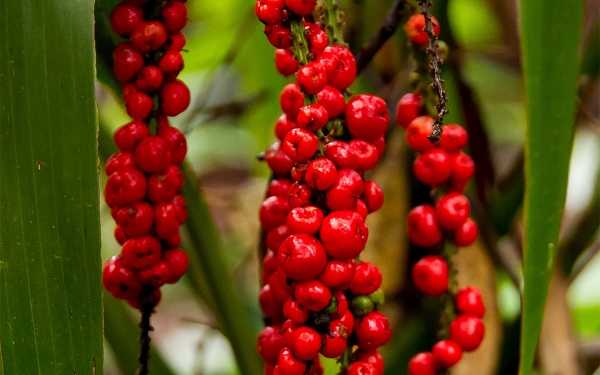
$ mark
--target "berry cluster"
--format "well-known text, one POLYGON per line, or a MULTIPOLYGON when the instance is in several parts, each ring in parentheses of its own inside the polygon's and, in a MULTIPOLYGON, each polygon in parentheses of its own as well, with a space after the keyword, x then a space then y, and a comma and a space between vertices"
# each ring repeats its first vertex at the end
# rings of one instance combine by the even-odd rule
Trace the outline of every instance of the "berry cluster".
POLYGON ((134 120, 119 128, 113 136, 119 150, 107 160, 105 171, 108 177, 104 193, 106 201, 116 222, 115 238, 122 247, 121 254, 113 257, 106 263, 103 272, 103 285, 114 297, 127 300, 130 305, 141 310, 144 304, 158 305, 161 297, 160 287, 166 283, 175 283, 186 271, 189 257, 178 247, 180 243, 179 227, 187 217, 186 201, 179 193, 183 184, 183 175, 178 166, 183 160, 187 151, 186 139, 178 129, 170 126, 167 116, 176 116, 189 106, 190 93, 186 85, 176 77, 183 68, 182 50, 186 41, 180 31, 188 21, 185 0, 175 1, 125 0, 111 12, 110 21, 113 31, 120 36, 129 39, 116 47, 114 53, 114 70, 119 81, 124 84, 123 95, 128 115, 134 120))
POLYGON ((358 95, 346 101, 344 94, 356 77, 356 63, 351 51, 340 45, 332 45, 321 24, 310 22, 306 16, 313 13, 316 1, 286 0, 258 0, 255 8, 257 17, 265 24, 265 33, 270 43, 277 48, 275 59, 276 68, 284 76, 296 75, 296 82, 285 86, 279 99, 283 113, 275 124, 275 134, 279 140, 267 149, 264 157, 274 176, 260 209, 260 218, 268 251, 263 261, 262 288, 259 298, 267 326, 259 335, 257 349, 266 362, 265 375, 315 375, 324 373, 319 361, 319 354, 328 358, 345 357, 340 362, 348 375, 383 375, 383 361, 376 349, 390 340, 391 332, 387 318, 376 309, 384 301, 381 290, 382 274, 375 265, 357 259, 366 245, 368 230, 365 220, 368 214, 379 209, 383 202, 383 193, 376 183, 363 178, 364 172, 374 167, 383 152, 385 132, 389 118, 386 104, 381 98, 371 95, 358 95))
MULTIPOLYGON (((462 194, 469 180, 474 174, 474 163, 470 156, 461 151, 468 143, 468 135, 465 129, 455 124, 444 125, 439 144, 430 143, 430 135, 434 130, 434 119, 428 116, 419 116, 424 112, 422 96, 416 92, 405 94, 399 101, 397 107, 397 123, 406 130, 406 140, 410 147, 419 154, 413 164, 413 173, 417 180, 426 185, 432 190, 432 196, 438 197, 435 205, 424 204, 413 208, 408 215, 408 234, 411 242, 421 248, 441 247, 446 237, 457 247, 470 246, 478 237, 478 227, 470 217, 470 205, 467 197, 462 194)), ((442 371, 455 365, 462 358, 462 353, 476 350, 482 342, 484 334, 484 326, 481 320, 485 311, 480 292, 475 287, 465 287, 456 292, 449 300, 453 305, 456 316, 448 328, 448 338, 437 342, 430 352, 419 353, 409 361, 409 375, 435 375, 442 371)), ((419 260, 412 268, 412 278, 418 289, 428 296, 441 296, 447 293, 452 293, 450 286, 449 256, 429 255, 419 260)), ((425 31, 425 16, 418 14, 411 17, 405 27, 405 31, 417 49, 429 45, 429 37, 425 31)), ((436 20, 432 18, 433 30, 436 35, 440 31, 436 20)))

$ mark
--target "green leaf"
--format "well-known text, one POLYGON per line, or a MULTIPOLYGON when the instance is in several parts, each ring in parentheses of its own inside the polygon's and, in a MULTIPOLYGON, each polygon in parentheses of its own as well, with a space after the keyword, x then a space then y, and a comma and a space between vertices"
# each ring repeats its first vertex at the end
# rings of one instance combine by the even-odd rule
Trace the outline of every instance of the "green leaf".
POLYGON ((565 199, 576 102, 578 63, 577 57, 581 30, 583 3, 579 0, 521 0, 520 24, 522 35, 521 44, 525 77, 527 121, 525 156, 526 189, 525 194, 524 281, 521 338, 521 360, 519 370, 520 375, 527 375, 531 373, 542 321, 549 282, 555 256, 565 199))
POLYGON ((93 0, 14 1, 0 0, 0 183, 0 374, 102 374, 102 311, 98 171, 98 160, 96 144, 97 116, 94 95, 93 0))

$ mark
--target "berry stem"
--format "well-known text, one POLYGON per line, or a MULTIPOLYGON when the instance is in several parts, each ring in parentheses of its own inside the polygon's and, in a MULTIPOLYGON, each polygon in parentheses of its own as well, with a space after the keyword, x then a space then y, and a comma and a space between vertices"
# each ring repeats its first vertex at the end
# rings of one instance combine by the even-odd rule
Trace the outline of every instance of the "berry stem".
POLYGON ((342 31, 341 31, 343 24, 342 15, 339 11, 339 7, 336 0, 324 0, 325 7, 324 14, 325 22, 326 26, 325 30, 329 39, 330 45, 337 45, 348 46, 344 41, 342 31))
POLYGON ((349 342, 346 348, 346 349, 342 355, 338 360, 338 361, 340 365, 340 370, 338 374, 339 375, 346 375, 347 371, 350 366, 351 362, 352 348, 353 345, 349 342))
POLYGON ((306 39, 304 25, 301 16, 292 15, 291 18, 290 27, 292 35, 293 47, 294 56, 299 63, 301 67, 309 62, 309 54, 308 43, 306 39))
POLYGON ((447 101, 446 92, 442 86, 441 71, 440 65, 443 63, 439 56, 438 51, 437 37, 433 31, 432 16, 429 7, 434 4, 429 0, 419 0, 418 3, 422 7, 426 25, 424 29, 428 36, 428 40, 427 53, 433 55, 429 64, 429 69, 432 75, 433 81, 431 84, 432 88, 436 91, 438 98, 438 103, 436 104, 437 118, 434 123, 434 128, 432 132, 428 137, 431 143, 438 143, 441 139, 443 119, 448 112, 445 105, 447 101))
POLYGON ((139 341, 141 345, 141 350, 139 358, 139 366, 135 374, 136 375, 145 375, 149 374, 148 364, 151 338, 150 339, 149 332, 153 330, 153 328, 150 322, 150 317, 154 310, 153 303, 153 287, 149 286, 144 286, 141 297, 142 305, 141 313, 142 312, 141 321, 139 325, 141 332, 139 341))

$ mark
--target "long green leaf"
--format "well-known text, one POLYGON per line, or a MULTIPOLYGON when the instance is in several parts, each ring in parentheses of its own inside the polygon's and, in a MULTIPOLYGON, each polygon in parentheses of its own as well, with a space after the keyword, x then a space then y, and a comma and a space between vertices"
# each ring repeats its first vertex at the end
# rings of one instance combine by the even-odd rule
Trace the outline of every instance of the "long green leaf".
POLYGON ((102 311, 98 177, 98 161, 96 145, 97 117, 94 93, 93 0, 14 1, 0 0, 0 330, 0 374, 102 374, 102 311))
POLYGON ((521 359, 519 370, 520 375, 530 375, 537 346, 551 272, 553 266, 565 200, 569 160, 571 150, 575 108, 578 65, 577 56, 581 30, 583 2, 579 0, 521 0, 520 22, 522 35, 521 44, 525 77, 527 120, 525 169, 526 173, 524 254, 524 281, 521 338, 521 359))

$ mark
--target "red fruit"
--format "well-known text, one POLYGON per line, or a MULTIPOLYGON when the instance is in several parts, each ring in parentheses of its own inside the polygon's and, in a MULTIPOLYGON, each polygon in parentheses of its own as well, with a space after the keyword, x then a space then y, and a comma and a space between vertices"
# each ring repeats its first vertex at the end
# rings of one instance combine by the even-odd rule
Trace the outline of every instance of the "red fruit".
POLYGON ((285 153, 281 147, 279 142, 276 142, 268 148, 265 152, 265 159, 269 167, 273 172, 276 176, 280 176, 284 175, 289 174, 293 167, 294 163, 285 153))
POLYGON ((278 23, 273 24, 265 25, 264 32, 268 40, 275 48, 280 49, 285 49, 292 48, 293 44, 291 36, 291 30, 278 23))
POLYGON ((415 207, 409 212, 407 220, 408 230, 408 234, 411 241, 420 247, 431 247, 439 243, 442 239, 442 232, 436 218, 434 208, 429 205, 421 205, 416 207, 415 207))
POLYGON ((287 237, 295 233, 289 226, 284 224, 277 227, 268 231, 265 239, 265 243, 268 249, 270 249, 276 252, 287 237))
POLYGON ((165 126, 157 128, 156 134, 167 142, 169 146, 173 164, 180 164, 185 158, 187 151, 187 142, 185 136, 177 128, 168 126, 165 126))
POLYGON ((371 312, 356 321, 355 326, 355 333, 358 343, 359 349, 366 351, 373 351, 385 344, 390 340, 392 332, 387 319, 382 313, 376 312, 371 312))
POLYGON ((448 267, 446 262, 441 257, 432 255, 431 256, 427 256, 418 261, 413 267, 412 274, 413 281, 420 291, 429 296, 439 296, 447 291, 449 282, 448 277, 448 267))
POLYGON ((338 58, 338 62, 336 68, 337 73, 334 79, 329 82, 330 85, 342 90, 344 90, 351 86, 356 76, 356 62, 352 53, 345 47, 338 45, 333 45, 325 48, 324 52, 329 52, 334 54, 338 58))
POLYGON ((276 49, 275 58, 275 65, 278 72, 285 77, 291 76, 297 71, 299 66, 297 60, 295 60, 293 53, 288 49, 276 49))
POLYGON ((435 362, 446 368, 450 368, 460 361, 462 354, 462 350, 458 344, 453 341, 449 340, 443 340, 436 343, 432 348, 432 352, 435 362))
POLYGON ((382 156, 385 150, 385 134, 373 141, 374 146, 376 147, 381 158, 381 154, 382 156))
POLYGON ((151 205, 145 202, 138 202, 131 205, 121 207, 117 212, 115 216, 115 220, 117 224, 126 235, 130 237, 136 237, 148 233, 152 226, 154 217, 151 205))
POLYGON ((305 326, 296 329, 293 333, 291 339, 291 348, 292 352, 296 358, 307 361, 315 359, 318 355, 321 348, 321 335, 313 329, 305 326))
POLYGON ((338 171, 336 182, 326 193, 326 204, 329 209, 334 210, 352 209, 356 207, 357 198, 363 193, 364 184, 361 176, 355 171, 347 169, 343 169, 338 171))
POLYGON ((401 97, 397 105, 396 110, 396 120, 398 124, 402 127, 406 129, 413 120, 418 117, 421 109, 421 96, 418 94, 412 93, 408 93, 401 97))
POLYGON ((300 233, 291 235, 283 241, 278 251, 277 256, 279 264, 290 278, 300 281, 307 281, 313 279, 321 273, 327 261, 327 257, 322 245, 317 239, 307 234, 300 233))
POLYGON ((329 358, 337 358, 341 356, 346 349, 347 345, 347 339, 349 335, 347 329, 339 320, 335 320, 330 323, 329 327, 329 331, 324 335, 323 345, 320 352, 324 357, 329 358))
POLYGON ((285 224, 288 213, 290 210, 287 197, 281 197, 273 196, 265 199, 261 205, 259 213, 261 223, 263 230, 268 231, 281 225, 285 224))
POLYGON ((455 304, 457 311, 461 314, 466 314, 473 315, 481 319, 485 313, 485 307, 483 303, 480 291, 476 287, 468 286, 461 289, 456 293, 455 298, 455 304))
POLYGON ((373 364, 366 362, 362 361, 358 361, 351 364, 347 371, 346 375, 381 375, 377 370, 373 364))
POLYGON ((364 201, 360 199, 357 199, 356 207, 354 209, 358 214, 366 220, 366 216, 367 217, 369 212, 367 207, 364 201))
POLYGON ((109 176, 117 170, 125 168, 136 169, 135 161, 132 154, 128 152, 117 152, 111 156, 107 161, 105 167, 105 173, 109 176))
POLYGON ((295 164, 291 171, 291 176, 294 181, 298 183, 303 182, 304 182, 306 173, 306 170, 308 166, 308 163, 304 162, 300 163, 295 163, 295 164))
POLYGON ((180 80, 165 83, 160 93, 160 108, 162 113, 167 116, 176 116, 184 111, 189 106, 190 100, 190 92, 187 86, 180 80))
POLYGON ((329 305, 331 298, 331 291, 327 287, 317 280, 306 281, 298 283, 295 288, 294 295, 299 304, 311 311, 320 311, 329 305))
POLYGON ((468 199, 463 195, 459 193, 449 193, 440 198, 436 205, 435 212, 438 223, 446 230, 453 230, 459 228, 468 219, 470 212, 470 205, 468 199))
POLYGON ((474 175, 475 169, 475 164, 470 156, 462 152, 457 152, 451 156, 452 165, 451 184, 451 190, 453 191, 462 192, 464 189, 469 179, 474 175))
POLYGON ((378 186, 375 182, 371 181, 365 181, 363 191, 361 196, 361 200, 363 201, 367 208, 369 213, 374 212, 380 209, 383 204, 384 198, 383 190, 378 186))
POLYGON ((159 288, 166 283, 170 276, 169 271, 168 265, 164 261, 160 261, 153 266, 140 271, 139 274, 140 279, 144 284, 159 288))
POLYGON ((308 320, 309 316, 309 311, 300 305, 299 305, 297 301, 289 299, 284 302, 283 309, 284 316, 295 324, 299 325, 303 324, 308 320))
POLYGON ((304 375, 306 371, 307 366, 305 362, 294 357, 294 356, 289 348, 284 347, 279 354, 277 364, 274 371, 274 375, 278 372, 279 375, 304 375))
POLYGON ((384 373, 384 364, 382 356, 376 351, 368 352, 363 351, 359 350, 353 353, 353 358, 357 361, 361 361, 371 363, 375 368, 378 372, 378 374, 383 375, 384 373))
POLYGON ((293 129, 298 127, 296 122, 289 119, 289 117, 285 114, 280 116, 275 125, 275 133, 277 137, 280 141, 284 140, 286 134, 293 129))
POLYGON ((351 310, 348 309, 339 320, 346 328, 348 332, 348 335, 351 335, 354 329, 355 321, 354 316, 351 310))
POLYGON ((483 322, 478 317, 471 315, 459 315, 450 325, 449 329, 450 331, 450 339, 458 344, 464 352, 468 352, 476 350, 480 345, 483 339, 485 332, 485 328, 483 322))
POLYGON ((304 96, 300 90, 300 86, 296 83, 290 83, 284 87, 280 95, 280 104, 281 108, 291 121, 295 121, 300 110, 300 108, 304 106, 304 96))
POLYGON ((325 69, 322 65, 316 62, 310 62, 303 66, 298 70, 297 79, 298 83, 302 89, 304 91, 309 94, 316 94, 325 88, 327 84, 327 77, 325 69))
POLYGON ((166 283, 172 284, 178 281, 185 273, 188 267, 189 261, 187 254, 182 250, 178 248, 175 248, 168 250, 163 253, 163 259, 167 265, 169 270, 169 277, 166 283))
POLYGON ((167 33, 163 24, 158 21, 149 21, 137 25, 131 34, 131 43, 143 52, 157 51, 159 49, 164 45, 167 39, 167 33))
MULTIPOLYGON (((150 302, 153 308, 155 308, 160 302, 162 297, 162 293, 160 289, 153 289, 152 292, 149 303, 150 302)), ((130 299, 127 299, 127 303, 132 307, 139 310, 142 310, 143 306, 142 298, 140 294, 137 296, 130 299)))
POLYGON ((320 237, 324 247, 328 255, 333 258, 345 260, 349 260, 357 257, 364 248, 368 237, 368 229, 363 219, 356 211, 344 210, 342 211, 335 211, 325 217, 320 232, 320 237))
POLYGON ((357 158, 357 171, 366 171, 372 169, 376 165, 379 160, 380 156, 379 152, 373 143, 368 142, 360 139, 356 139, 349 142, 350 147, 354 150, 357 158))
POLYGON ((280 23, 283 17, 282 12, 285 6, 284 0, 258 0, 255 5, 255 13, 258 19, 262 22, 266 24, 276 24, 280 23))
POLYGON ((277 317, 280 312, 281 304, 275 298, 275 294, 271 292, 271 285, 268 283, 263 287, 259 293, 259 302, 260 308, 266 318, 267 317, 273 319, 277 317))
POLYGON ((344 169, 355 170, 358 164, 356 155, 355 151, 351 148, 349 144, 342 141, 334 141, 325 145, 324 152, 325 158, 332 160, 338 169, 344 169))
POLYGON ((124 299, 132 298, 136 296, 141 292, 142 284, 135 272, 124 265, 120 256, 114 256, 105 263, 102 275, 102 281, 103 285, 115 298, 124 299))
POLYGON ((374 141, 385 133, 387 126, 389 117, 386 103, 380 98, 376 96, 368 94, 362 94, 354 97, 346 104, 345 113, 346 124, 350 133, 353 136, 368 141, 374 141))
POLYGON ((462 225, 453 232, 453 243, 457 246, 461 247, 465 247, 469 246, 474 243, 477 238, 478 234, 478 227, 476 223, 472 219, 468 218, 462 225))
POLYGON ((421 116, 416 118, 410 123, 406 129, 406 139, 410 147, 417 152, 425 152, 434 148, 436 146, 429 141, 428 136, 432 133, 434 121, 430 116, 421 116))
MULTIPOLYGON (((404 29, 407 35, 412 42, 418 45, 426 45, 429 43, 427 34, 424 30, 426 24, 425 20, 424 15, 420 14, 413 14, 409 19, 405 25, 404 29)), ((434 34, 439 35, 440 28, 438 22, 434 16, 431 20, 434 34)))
MULTIPOLYGON (((325 68, 328 82, 332 82, 338 74, 338 67, 341 66, 340 60, 336 53, 330 52, 323 52, 316 55, 315 61, 322 65, 325 68)), ((329 87, 336 88, 331 86, 329 87)))
POLYGON ((184 66, 184 61, 182 56, 179 51, 166 51, 162 56, 158 62, 158 68, 164 73, 165 79, 170 81, 175 79, 179 73, 183 70, 184 66))
POLYGON ((135 83, 136 88, 142 91, 147 92, 152 92, 157 90, 162 85, 163 79, 163 74, 161 70, 157 67, 152 65, 147 65, 140 70, 137 75, 135 83))
POLYGON ((175 197, 175 195, 179 192, 183 185, 184 179, 183 173, 181 171, 176 165, 170 165, 164 173, 157 174, 153 174, 148 177, 148 187, 147 198, 153 202, 160 202, 169 200, 175 197))
POLYGON ((142 7, 121 3, 114 8, 110 15, 110 22, 112 30, 119 36, 126 38, 132 33, 136 26, 144 22, 144 16, 142 7))
POLYGON ((275 251, 268 251, 263 259, 262 266, 262 275, 261 279, 263 285, 267 283, 270 276, 277 270, 278 264, 275 251))
POLYGON ((314 10, 317 0, 285 0, 285 4, 288 9, 294 13, 303 16, 310 14, 314 10))
POLYGON ((380 288, 382 281, 382 275, 378 267, 370 263, 360 261, 360 263, 356 266, 353 278, 350 283, 350 290, 355 295, 368 295, 374 292, 380 288))
POLYGON ((324 106, 317 103, 302 107, 299 112, 297 118, 297 124, 299 128, 306 129, 315 132, 320 129, 324 127, 327 123, 328 119, 328 114, 324 106))
POLYGON ((329 45, 329 41, 326 32, 320 29, 318 25, 311 23, 305 22, 305 35, 308 42, 309 50, 310 53, 316 56, 323 53, 324 49, 329 45))
POLYGON ((177 33, 186 25, 187 21, 187 8, 182 2, 176 1, 167 1, 162 7, 160 12, 161 20, 164 24, 164 26, 168 33, 172 34, 177 33))
POLYGON ((329 260, 326 264, 320 276, 319 274, 318 280, 326 286, 330 288, 341 288, 349 284, 353 277, 355 268, 355 260, 329 260))
POLYGON ((118 45, 114 50, 113 56, 114 58, 114 70, 116 75, 120 82, 126 83, 133 79, 140 69, 144 67, 144 54, 132 44, 128 42, 125 42, 118 45))
POLYGON ((127 83, 123 86, 122 95, 123 100, 125 100, 132 94, 139 91, 134 84, 130 83, 127 83))
POLYGON ((336 118, 344 112, 345 104, 345 100, 343 95, 337 88, 327 85, 324 89, 317 93, 317 103, 323 105, 327 111, 329 119, 336 118))
POLYGON ((114 140, 117 147, 122 151, 133 153, 135 147, 140 140, 145 137, 149 135, 148 128, 146 124, 140 121, 133 121, 118 128, 114 135, 114 140))
POLYGON ((308 185, 303 183, 295 182, 290 188, 288 195, 288 203, 291 208, 301 207, 310 204, 311 202, 312 191, 308 185))
POLYGON ((287 197, 289 189, 292 185, 292 181, 284 178, 277 179, 273 179, 270 183, 266 193, 267 197, 274 196, 280 196, 287 197))
POLYGON ((152 98, 148 95, 144 93, 140 92, 136 92, 126 97, 125 104, 128 115, 135 120, 143 120, 149 116, 153 106, 152 98))
POLYGON ((125 234, 121 228, 117 225, 115 228, 114 233, 115 240, 116 240, 118 244, 122 246, 129 237, 125 234))
POLYGON ((139 170, 133 169, 126 169, 124 168, 117 171, 110 175, 107 181, 104 192, 106 202, 110 208, 130 204, 143 200, 146 190, 146 178, 139 170))
POLYGON ((282 148, 286 155, 294 162, 306 162, 315 154, 318 149, 319 142, 317 137, 311 132, 304 129, 297 128, 292 130, 286 135, 282 144, 282 148))
POLYGON ((155 230, 158 237, 162 239, 167 239, 177 234, 179 230, 180 222, 178 219, 178 210, 176 204, 169 202, 162 202, 154 206, 155 230))
POLYGON ((423 153, 417 157, 413 165, 413 173, 418 180, 433 187, 434 187, 448 180, 452 172, 452 161, 447 152, 442 149, 436 148, 423 153))
POLYGON ((442 134, 439 146, 445 150, 450 154, 454 153, 459 151, 467 145, 468 141, 468 133, 464 128, 459 125, 455 124, 449 124, 442 127, 442 134))
POLYGON ((273 327, 265 327, 258 336, 257 345, 256 347, 259 354, 266 362, 272 364, 276 364, 279 356, 279 353, 283 347, 283 342, 281 334, 273 327))
POLYGON ((148 235, 129 239, 123 244, 121 255, 123 263, 126 266, 135 269, 141 269, 151 267, 160 261, 161 255, 161 244, 155 237, 148 235))
POLYGON ((416 355, 409 361, 408 370, 409 375, 437 375, 437 364, 431 352, 423 352, 416 355))
POLYGON ((313 235, 319 231, 324 217, 323 211, 317 207, 310 205, 312 206, 301 207, 297 207, 291 210, 287 216, 286 222, 292 233, 304 233, 313 235))
POLYGON ((323 191, 328 189, 334 185, 337 180, 337 170, 333 162, 326 158, 320 158, 312 161, 309 164, 306 171, 305 178, 306 183, 311 187, 323 191))
POLYGON ((147 173, 157 173, 164 172, 171 165, 171 153, 169 144, 162 138, 158 136, 154 136, 150 135, 140 140, 135 149, 134 156, 136 163, 141 170, 147 173))
POLYGON ((181 32, 173 34, 169 34, 165 47, 166 51, 174 51, 181 52, 185 46, 186 42, 185 36, 184 36, 181 32))

